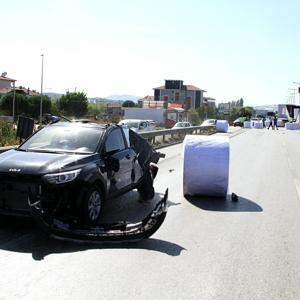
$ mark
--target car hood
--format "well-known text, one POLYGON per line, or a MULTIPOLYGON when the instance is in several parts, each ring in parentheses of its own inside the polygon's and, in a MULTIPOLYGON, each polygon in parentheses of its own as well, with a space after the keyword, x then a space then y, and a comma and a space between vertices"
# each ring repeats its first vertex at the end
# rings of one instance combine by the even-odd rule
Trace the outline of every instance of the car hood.
POLYGON ((42 153, 34 152, 25 152, 14 150, 9 151, 5 152, 0 155, 0 173, 5 173, 7 172, 12 173, 25 174, 36 175, 43 174, 60 172, 66 170, 70 170, 75 168, 79 168, 85 163, 91 159, 94 154, 85 155, 71 154, 42 153))

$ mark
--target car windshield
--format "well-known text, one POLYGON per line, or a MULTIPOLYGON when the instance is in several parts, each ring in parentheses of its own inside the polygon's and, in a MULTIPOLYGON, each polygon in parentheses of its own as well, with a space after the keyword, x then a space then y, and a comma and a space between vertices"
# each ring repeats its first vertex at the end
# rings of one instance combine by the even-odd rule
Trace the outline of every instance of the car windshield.
POLYGON ((23 151, 43 152, 54 153, 58 153, 62 152, 65 153, 88 154, 95 152, 100 139, 103 133, 103 129, 95 127, 87 127, 79 126, 75 123, 70 126, 49 126, 44 128, 38 132, 26 141, 23 145, 18 148, 18 150, 23 151))

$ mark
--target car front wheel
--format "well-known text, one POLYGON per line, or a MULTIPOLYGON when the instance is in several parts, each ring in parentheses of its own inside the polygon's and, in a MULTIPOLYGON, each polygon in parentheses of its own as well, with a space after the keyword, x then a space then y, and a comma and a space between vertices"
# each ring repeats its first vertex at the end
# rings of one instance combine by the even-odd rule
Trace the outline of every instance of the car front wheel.
POLYGON ((102 192, 98 187, 94 186, 93 186, 89 188, 88 189, 83 200, 83 213, 84 221, 88 223, 89 224, 95 224, 99 220, 102 208, 103 201, 103 197, 102 192))

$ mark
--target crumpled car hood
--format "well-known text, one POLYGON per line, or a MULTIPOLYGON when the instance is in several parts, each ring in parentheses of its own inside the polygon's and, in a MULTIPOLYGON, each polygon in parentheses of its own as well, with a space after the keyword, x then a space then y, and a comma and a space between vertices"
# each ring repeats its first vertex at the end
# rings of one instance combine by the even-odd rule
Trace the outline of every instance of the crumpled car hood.
POLYGON ((0 172, 4 173, 13 170, 13 172, 17 172, 20 174, 35 174, 33 175, 41 174, 58 172, 62 170, 76 166, 80 166, 83 162, 91 157, 91 155, 65 154, 48 153, 30 152, 25 152, 14 150, 9 151, 5 152, 0 155, 0 172))

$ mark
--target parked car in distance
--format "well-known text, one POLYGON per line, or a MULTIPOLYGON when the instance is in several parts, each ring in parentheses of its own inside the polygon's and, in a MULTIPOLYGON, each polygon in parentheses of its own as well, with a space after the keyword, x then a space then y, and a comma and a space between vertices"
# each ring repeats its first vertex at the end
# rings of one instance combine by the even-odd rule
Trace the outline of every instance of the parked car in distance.
POLYGON ((126 120, 122 120, 117 124, 125 127, 137 132, 146 131, 150 131, 156 129, 153 126, 155 123, 154 121, 151 120, 130 119, 124 119, 126 120), (152 123, 154 122, 154 124, 152 123))
POLYGON ((17 148, 0 154, 0 213, 9 214, 30 215, 30 203, 40 203, 42 211, 48 211, 49 215, 58 214, 64 218, 73 218, 85 224, 94 224, 99 220, 104 200, 112 198, 133 189, 137 188, 144 199, 151 199, 154 195, 153 181, 158 169, 153 163, 157 163, 161 154, 155 151, 149 143, 135 132, 128 130, 127 139, 123 127, 116 125, 101 125, 93 123, 67 122, 60 122, 47 126, 38 131, 17 148))
POLYGON ((216 121, 218 120, 215 119, 208 119, 204 121, 200 126, 207 126, 216 125, 216 121))
POLYGON ((187 122, 178 122, 172 127, 173 129, 178 128, 191 127, 192 126, 191 123, 187 122))
POLYGON ((233 121, 233 125, 234 127, 238 126, 243 127, 244 123, 246 120, 246 118, 244 117, 241 117, 237 118, 237 119, 233 121))

